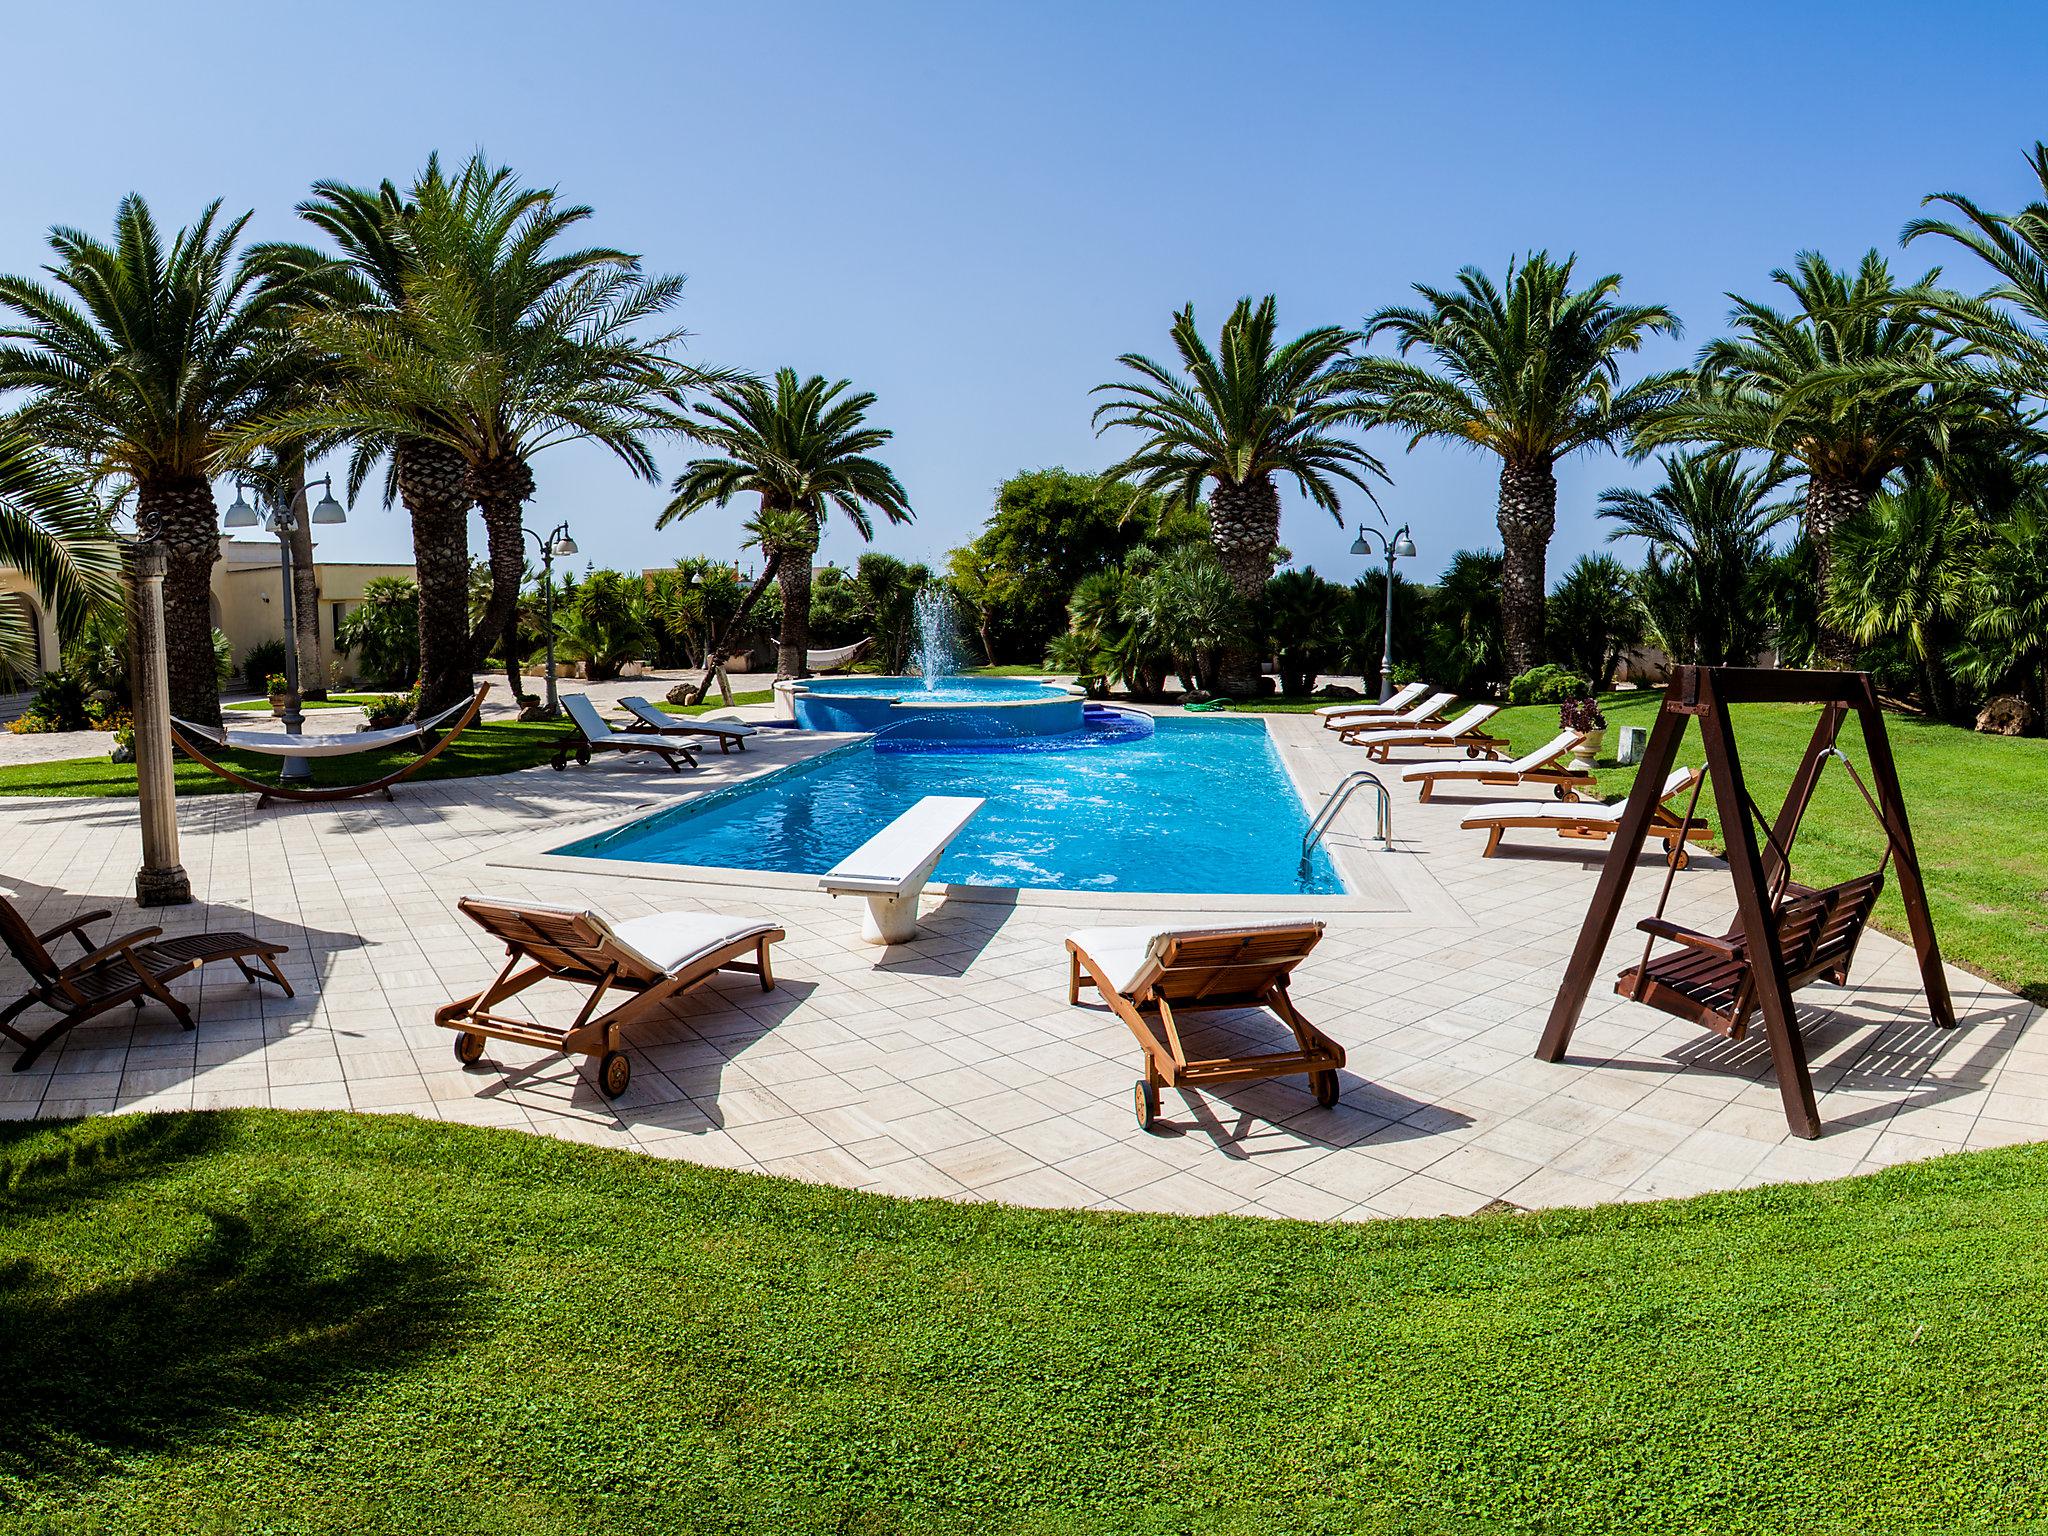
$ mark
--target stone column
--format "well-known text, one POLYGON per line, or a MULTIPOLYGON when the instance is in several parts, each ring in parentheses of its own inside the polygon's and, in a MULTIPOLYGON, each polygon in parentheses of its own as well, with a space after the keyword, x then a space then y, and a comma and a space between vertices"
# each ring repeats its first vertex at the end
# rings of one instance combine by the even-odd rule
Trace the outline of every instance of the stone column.
POLYGON ((173 769, 162 587, 166 568, 165 550, 161 543, 136 541, 125 545, 129 634, 129 667, 143 861, 136 878, 137 904, 144 907, 184 904, 192 900, 189 879, 180 861, 173 769))

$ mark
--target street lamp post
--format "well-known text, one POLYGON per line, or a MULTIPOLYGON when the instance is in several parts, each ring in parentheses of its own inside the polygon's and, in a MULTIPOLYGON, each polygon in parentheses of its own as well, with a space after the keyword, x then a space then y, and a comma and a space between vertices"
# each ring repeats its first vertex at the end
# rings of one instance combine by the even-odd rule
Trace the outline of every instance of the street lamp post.
MULTIPOLYGON (((1379 534, 1386 564, 1386 582, 1383 621, 1383 652, 1380 668, 1379 699, 1384 703, 1394 692, 1392 677, 1391 630, 1395 567, 1396 558, 1414 557, 1417 552, 1408 525, 1404 524, 1393 536, 1379 534)), ((1355 556, 1366 557, 1375 553, 1367 536, 1372 532, 1362 524, 1350 551, 1355 556)))
POLYGON ((556 557, 569 558, 578 553, 578 547, 570 535, 568 525, 564 520, 543 540, 530 530, 521 530, 539 546, 543 563, 543 592, 546 695, 545 712, 548 719, 559 718, 553 613, 552 564, 556 557))
MULTIPOLYGON (((237 480, 236 497, 224 520, 229 528, 252 527, 261 522, 279 541, 287 689, 282 721, 288 735, 302 735, 304 726, 302 690, 298 657, 295 564, 292 542, 301 495, 295 492, 291 504, 271 503, 271 512, 261 517, 245 498, 243 481, 237 480)), ((331 475, 320 477, 324 495, 310 516, 313 524, 336 524, 347 520, 343 506, 332 494, 331 475)), ((304 757, 287 757, 280 763, 279 781, 303 781, 311 779, 311 765, 304 757)), ((265 494, 260 485, 256 489, 260 500, 265 494)))

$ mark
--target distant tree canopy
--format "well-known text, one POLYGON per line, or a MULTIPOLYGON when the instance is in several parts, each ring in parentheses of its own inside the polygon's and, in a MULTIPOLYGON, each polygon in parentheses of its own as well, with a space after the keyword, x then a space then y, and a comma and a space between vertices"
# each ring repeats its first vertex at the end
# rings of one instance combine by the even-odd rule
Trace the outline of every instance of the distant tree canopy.
POLYGON ((1062 468, 1046 468, 1013 475, 998 488, 994 510, 983 531, 949 560, 950 581, 973 621, 987 659, 1038 662, 1051 638, 1067 629, 1069 601, 1082 578, 1121 563, 1134 549, 1149 545, 1163 550, 1207 535, 1206 513, 1177 512, 1162 519, 1157 500, 1133 494, 1130 488, 1062 468))

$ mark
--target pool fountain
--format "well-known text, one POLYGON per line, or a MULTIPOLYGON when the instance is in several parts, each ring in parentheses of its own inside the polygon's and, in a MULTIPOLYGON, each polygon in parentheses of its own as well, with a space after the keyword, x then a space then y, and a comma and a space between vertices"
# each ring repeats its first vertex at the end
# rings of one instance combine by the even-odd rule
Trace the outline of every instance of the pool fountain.
POLYGON ((951 596, 941 587, 928 587, 917 595, 914 606, 916 637, 908 658, 916 671, 897 676, 850 676, 781 681, 775 685, 779 704, 798 725, 810 730, 873 733, 882 749, 985 746, 1001 748, 1031 744, 1091 744, 1105 727, 1136 728, 1120 714, 1089 706, 1081 688, 1050 680, 969 676, 960 673, 951 596), (1115 721, 1093 717, 1116 713, 1115 721))

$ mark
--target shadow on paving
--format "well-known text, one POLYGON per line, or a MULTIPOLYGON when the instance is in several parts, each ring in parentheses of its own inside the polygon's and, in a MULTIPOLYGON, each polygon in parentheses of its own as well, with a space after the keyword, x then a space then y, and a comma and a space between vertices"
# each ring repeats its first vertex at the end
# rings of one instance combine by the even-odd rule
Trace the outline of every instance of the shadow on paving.
MULTIPOLYGON (((0 1418, 0 1474, 30 1483, 76 1485, 116 1472, 132 1456, 175 1452, 234 1432, 254 1414, 286 1412, 311 1399, 331 1399, 343 1385, 400 1371, 451 1345, 456 1318, 471 1306, 476 1287, 458 1267, 438 1255, 389 1255, 350 1241, 328 1224, 306 1220, 288 1201, 269 1196, 243 1210, 199 1212, 205 1228, 173 1257, 117 1279, 74 1289, 60 1267, 25 1256, 0 1267, 0 1364, 8 1383, 0 1418)), ((137 1148, 135 1158, 160 1170, 150 1149, 137 1148)))

